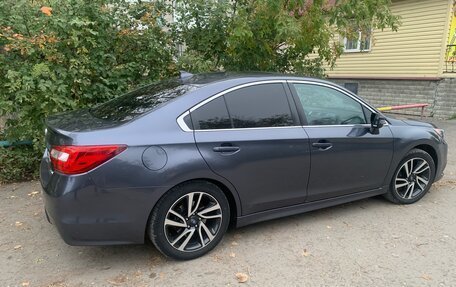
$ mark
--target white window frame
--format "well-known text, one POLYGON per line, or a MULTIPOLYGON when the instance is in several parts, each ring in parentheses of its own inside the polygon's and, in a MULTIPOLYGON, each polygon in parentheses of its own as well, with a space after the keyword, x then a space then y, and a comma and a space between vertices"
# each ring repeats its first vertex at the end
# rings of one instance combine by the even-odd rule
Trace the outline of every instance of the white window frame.
POLYGON ((360 31, 359 30, 357 40, 357 44, 358 44, 356 49, 346 49, 348 40, 347 37, 344 37, 344 42, 343 40, 344 46, 344 52, 347 53, 352 53, 367 52, 371 51, 372 40, 372 34, 370 34, 368 39, 369 41, 369 48, 367 49, 361 49, 362 36, 362 32, 360 31))

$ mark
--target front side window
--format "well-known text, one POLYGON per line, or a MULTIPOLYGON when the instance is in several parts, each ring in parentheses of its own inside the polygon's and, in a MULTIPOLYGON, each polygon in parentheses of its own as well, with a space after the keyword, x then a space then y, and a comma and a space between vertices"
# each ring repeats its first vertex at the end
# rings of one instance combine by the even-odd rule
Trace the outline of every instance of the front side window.
POLYGON ((306 117, 308 125, 341 125, 364 124, 367 122, 361 104, 352 98, 334 89, 322 86, 306 84, 294 84, 298 96, 306 117))
POLYGON ((274 83, 270 84, 263 84, 242 88, 226 94, 225 99, 233 124, 233 128, 277 127, 284 126, 291 126, 294 124, 290 108, 284 88, 281 83, 274 83))

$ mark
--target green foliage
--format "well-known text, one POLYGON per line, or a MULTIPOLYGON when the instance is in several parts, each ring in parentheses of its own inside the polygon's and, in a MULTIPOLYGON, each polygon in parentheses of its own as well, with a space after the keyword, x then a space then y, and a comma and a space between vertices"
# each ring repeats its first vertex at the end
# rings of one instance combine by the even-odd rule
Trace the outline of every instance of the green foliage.
POLYGON ((201 73, 205 72, 218 71, 214 63, 209 59, 205 58, 198 53, 194 51, 187 51, 181 55, 178 60, 177 65, 179 68, 179 70, 185 71, 193 73, 201 73))
MULTIPOLYGON (((63 1, 51 0, 1 0, 0 5, 0 117, 6 117, 6 139, 11 141, 24 139, 33 140, 35 150, 42 151, 44 128, 43 124, 44 118, 51 114, 97 104, 138 86, 177 73, 173 59, 174 47, 169 35, 161 26, 163 14, 159 6, 152 3, 134 3, 130 1, 86 0, 67 0, 63 1)), ((14 151, 6 154, 16 155, 20 152, 14 151)))
POLYGON ((37 178, 39 169, 39 165, 42 154, 42 151, 36 151, 33 147, 21 146, 5 148, 0 148, 0 165, 1 169, 0 174, 0 183, 4 182, 8 182, 24 180, 37 178))
POLYGON ((360 31, 369 31, 373 28, 386 28, 397 29, 399 18, 392 15, 389 7, 391 0, 342 0, 338 1, 324 0, 257 0, 212 1, 210 5, 206 0, 177 0, 174 13, 179 21, 170 25, 176 40, 186 44, 187 50, 194 54, 196 59, 214 64, 209 70, 222 69, 240 71, 262 71, 291 72, 301 74, 321 76, 324 74, 323 65, 333 67, 342 50, 342 44, 334 39, 337 34, 351 38, 360 31))
POLYGON ((92 1, 77 0, 57 1, 43 1, 53 9, 49 16, 40 10, 41 6, 40 1, 16 0, 3 0, 0 5, 0 38, 4 46, 0 58, 0 115, 8 116, 6 133, 8 139, 32 139, 39 143, 43 133, 43 119, 50 114, 96 104, 144 83, 172 75, 175 71, 172 57, 173 47, 168 35, 158 23, 160 13, 153 4, 134 4, 124 1, 92 1))

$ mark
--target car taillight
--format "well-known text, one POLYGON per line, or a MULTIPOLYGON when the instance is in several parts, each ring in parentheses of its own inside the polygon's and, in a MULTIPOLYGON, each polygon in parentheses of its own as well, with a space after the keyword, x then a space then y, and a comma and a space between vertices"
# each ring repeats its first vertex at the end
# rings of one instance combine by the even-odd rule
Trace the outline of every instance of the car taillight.
POLYGON ((50 158, 54 169, 59 172, 66 174, 77 174, 86 172, 91 170, 117 155, 127 148, 125 145, 98 145, 96 146, 52 146, 50 153, 50 158))

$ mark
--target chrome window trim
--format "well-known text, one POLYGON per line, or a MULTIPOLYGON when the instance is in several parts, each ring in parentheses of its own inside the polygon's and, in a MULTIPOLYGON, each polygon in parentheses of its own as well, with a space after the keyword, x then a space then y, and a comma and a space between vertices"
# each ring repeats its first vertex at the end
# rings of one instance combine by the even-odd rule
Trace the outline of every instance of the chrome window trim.
MULTIPOLYGON (((290 128, 295 128, 300 127, 305 128, 328 127, 352 127, 357 126, 353 124, 347 125, 310 125, 267 127, 241 128, 219 129, 191 130, 185 123, 183 119, 193 111, 213 100, 230 92, 243 88, 257 85, 275 83, 297 83, 321 86, 333 89, 351 98, 367 109, 374 113, 378 113, 378 112, 357 98, 348 93, 342 89, 332 85, 324 83, 302 80, 263 80, 265 81, 260 81, 243 84, 227 89, 212 96, 200 102, 192 107, 188 110, 183 113, 177 118, 177 122, 179 126, 183 131, 188 132, 201 132, 224 131, 238 131, 242 130, 265 129, 290 128)), ((370 124, 360 124, 364 126, 370 127, 370 124)), ((386 122, 385 126, 389 124, 386 122)))
POLYGON ((184 117, 190 114, 190 110, 188 110, 182 114, 177 118, 177 122, 179 126, 183 131, 188 132, 192 132, 193 130, 189 128, 186 124, 184 120, 184 117))
POLYGON ((305 125, 301 127, 305 128, 309 128, 326 127, 349 127, 362 126, 367 128, 368 126, 370 129, 371 125, 369 124, 348 124, 346 125, 305 125))
MULTIPOLYGON (((370 128, 371 126, 371 124, 350 124, 346 125, 304 125, 301 127, 306 128, 313 128, 330 127, 351 127, 362 126, 366 128, 370 128)), ((386 123, 382 126, 387 126, 390 124, 386 123)))
POLYGON ((243 128, 239 128, 221 129, 214 129, 196 130, 193 131, 197 132, 205 132, 224 131, 235 131, 252 130, 256 130, 275 129, 282 129, 303 128, 303 126, 279 126, 275 127, 261 127, 243 128))

